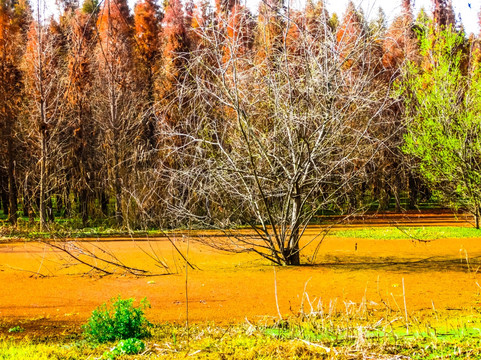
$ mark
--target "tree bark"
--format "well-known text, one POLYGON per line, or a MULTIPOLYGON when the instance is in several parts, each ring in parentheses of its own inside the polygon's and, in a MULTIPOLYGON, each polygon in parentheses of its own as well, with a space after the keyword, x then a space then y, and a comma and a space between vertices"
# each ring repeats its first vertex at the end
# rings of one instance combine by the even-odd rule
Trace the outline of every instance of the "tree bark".
POLYGON ((46 191, 46 155, 47 151, 46 140, 46 130, 41 128, 41 160, 40 183, 40 202, 39 206, 40 218, 40 231, 45 231, 47 222, 46 215, 46 201, 45 197, 46 191))
POLYGON ((15 168, 14 153, 14 147, 10 125, 9 127, 7 137, 8 164, 8 182, 9 204, 9 216, 8 220, 12 225, 16 225, 17 221, 17 189, 15 181, 15 173, 14 166, 15 168))
POLYGON ((107 195, 106 195, 104 191, 102 191, 100 195, 100 200, 102 213, 107 217, 109 216, 109 208, 108 203, 109 205, 109 199, 107 195))
POLYGON ((117 177, 115 185, 116 209, 116 214, 115 212, 116 221, 118 226, 122 226, 123 222, 122 203, 122 191, 120 181, 117 177))
POLYGON ((411 209, 415 209, 417 204, 418 204, 419 192, 419 187, 416 180, 415 179, 413 174, 409 174, 408 182, 409 194, 409 208, 411 209))
POLYGON ((50 193, 47 197, 46 207, 47 215, 48 222, 54 223, 55 217, 54 211, 52 197, 50 193))
POLYGON ((83 188, 80 192, 79 197, 79 202, 80 210, 82 221, 83 226, 86 226, 88 222, 88 201, 87 190, 83 188))
POLYGON ((299 244, 300 238, 299 223, 299 219, 301 203, 301 198, 298 189, 296 189, 296 192, 293 196, 292 218, 291 221, 291 232, 289 241, 289 245, 287 251, 286 261, 286 265, 300 265, 300 251, 299 244))
POLYGON ((476 206, 475 215, 475 225, 476 229, 479 229, 480 227, 480 221, 481 211, 479 206, 476 206))
POLYGON ((2 204, 4 214, 7 215, 9 214, 8 198, 8 194, 6 192, 2 191, 1 194, 1 206, 2 204))

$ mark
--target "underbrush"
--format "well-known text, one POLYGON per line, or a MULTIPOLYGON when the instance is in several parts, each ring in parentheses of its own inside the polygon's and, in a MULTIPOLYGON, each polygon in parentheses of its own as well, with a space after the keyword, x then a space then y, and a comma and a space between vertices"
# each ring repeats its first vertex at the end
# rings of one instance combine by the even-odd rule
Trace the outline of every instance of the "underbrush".
POLYGON ((408 314, 367 302, 357 304, 350 302, 344 303, 342 312, 334 302, 324 305, 320 301, 315 305, 307 300, 307 311, 300 311, 298 315, 285 318, 266 317, 260 320, 227 326, 220 326, 208 323, 192 325, 188 328, 181 324, 154 324, 150 329, 151 336, 143 340, 133 339, 110 342, 104 344, 91 342, 80 334, 72 338, 29 338, 28 332, 22 339, 15 335, 5 335, 0 340, 0 359, 155 359, 180 359, 188 357, 194 359, 393 359, 481 359, 481 316, 477 309, 458 311, 425 311, 408 314))

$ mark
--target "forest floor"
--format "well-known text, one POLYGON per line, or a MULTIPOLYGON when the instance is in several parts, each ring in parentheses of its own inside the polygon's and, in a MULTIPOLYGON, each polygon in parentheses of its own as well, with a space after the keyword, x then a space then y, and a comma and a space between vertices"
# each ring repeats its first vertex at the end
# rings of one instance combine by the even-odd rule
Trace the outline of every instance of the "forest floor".
MULTIPOLYGON (((351 224, 336 228, 325 237, 313 265, 294 267, 274 267, 252 254, 235 254, 218 251, 196 240, 183 236, 169 238, 197 269, 185 271, 184 261, 168 239, 161 237, 74 239, 61 242, 65 249, 78 254, 92 253, 101 258, 116 259, 125 266, 150 270, 152 276, 132 276, 117 267, 108 267, 99 259, 94 262, 115 274, 102 276, 79 264, 64 252, 46 242, 6 240, 0 244, 0 359, 29 358, 20 355, 29 351, 39 354, 38 346, 58 343, 71 350, 72 358, 92 358, 106 349, 87 350, 81 343, 81 326, 98 305, 120 294, 124 298, 147 298, 152 306, 146 313, 148 319, 156 325, 147 357, 162 354, 168 357, 194 355, 202 358, 284 358, 288 357, 363 358, 366 348, 377 358, 409 358, 415 354, 437 354, 443 348, 447 354, 465 354, 461 358, 477 358, 472 349, 480 331, 481 289, 481 236, 468 230, 453 238, 449 229, 471 229, 470 218, 440 212, 405 215, 387 214, 352 219, 351 224), (189 335, 190 343, 186 347, 186 299, 191 327, 189 335), (235 348, 246 350, 235 355, 235 348), (433 336, 439 346, 433 346, 433 336), (331 334, 321 339, 320 334, 331 334)), ((319 234, 323 227, 311 226, 302 239, 307 243, 319 234)), ((310 261, 315 248, 314 242, 304 250, 303 263, 310 261)), ((46 358, 65 358, 65 353, 54 347, 46 358)), ((212 231, 209 242, 220 236, 212 231)))

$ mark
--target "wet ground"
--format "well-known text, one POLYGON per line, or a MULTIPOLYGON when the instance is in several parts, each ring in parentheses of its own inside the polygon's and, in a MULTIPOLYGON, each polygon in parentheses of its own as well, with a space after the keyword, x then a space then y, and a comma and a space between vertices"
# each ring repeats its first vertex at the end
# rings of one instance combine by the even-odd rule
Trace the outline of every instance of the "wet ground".
MULTIPOLYGON (((218 323, 241 322, 246 318, 255 322, 266 316, 277 316, 275 290, 277 286, 277 301, 282 314, 298 313, 303 303, 305 312, 312 306, 327 309, 334 303, 339 308, 367 301, 395 310, 404 309, 403 282, 407 311, 437 308, 437 310, 475 308, 480 307, 481 276, 478 271, 481 264, 481 239, 445 239, 424 243, 408 240, 376 240, 341 238, 327 236, 320 248, 316 265, 285 268, 273 267, 253 254, 231 254, 218 251, 185 237, 174 238, 175 244, 184 255, 188 253, 189 260, 199 269, 189 269, 187 274, 189 315, 190 321, 214 321, 218 323)), ((18 325, 33 333, 70 331, 85 321, 96 306, 115 296, 142 298, 147 297, 153 307, 148 312, 148 318, 155 322, 184 322, 186 317, 186 275, 183 260, 166 238, 135 239, 121 238, 71 242, 64 248, 78 255, 89 252, 103 259, 114 259, 108 254, 113 254, 118 262, 130 267, 146 269, 159 275, 144 277, 126 275, 124 269, 108 266, 100 260, 92 262, 100 268, 109 270, 114 275, 102 276, 75 261, 64 252, 44 243, 28 242, 0 243, 0 329, 5 333, 11 326, 18 325), (168 263, 171 274, 167 274, 161 263, 168 263)), ((349 226, 384 226, 402 223, 412 225, 430 225, 469 226, 470 218, 456 217, 445 213, 406 217, 397 215, 354 219, 349 226)), ((308 241, 322 229, 313 226, 306 232, 304 241, 308 241)), ((313 250, 311 246, 304 252, 307 258, 313 250)))

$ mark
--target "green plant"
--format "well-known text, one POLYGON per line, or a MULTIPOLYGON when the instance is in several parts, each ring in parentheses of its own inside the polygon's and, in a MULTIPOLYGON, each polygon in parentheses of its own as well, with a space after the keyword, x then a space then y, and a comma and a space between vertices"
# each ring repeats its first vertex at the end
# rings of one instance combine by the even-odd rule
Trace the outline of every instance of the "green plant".
POLYGON ((104 303, 94 310, 87 324, 83 327, 85 335, 91 340, 101 343, 118 340, 122 340, 132 338, 142 338, 149 335, 149 328, 152 324, 145 318, 144 309, 151 307, 146 298, 142 299, 138 307, 134 306, 134 299, 123 299, 119 296, 116 298, 112 298, 108 304, 104 303))
POLYGON ((124 355, 132 355, 142 353, 145 349, 145 344, 141 340, 134 338, 130 338, 125 340, 121 341, 109 351, 103 354, 103 358, 108 359, 115 359, 119 356, 124 355))
POLYGON ((388 227, 366 228, 360 228, 341 230, 336 230, 331 233, 332 236, 349 238, 383 240, 399 240, 403 239, 414 240, 422 240, 427 241, 452 238, 478 238, 481 234, 479 229, 467 227, 451 227, 439 226, 417 227, 388 227))
POLYGON ((432 189, 438 189, 446 202, 455 208, 466 208, 475 215, 476 227, 480 229, 481 213, 481 167, 479 161, 481 154, 481 138, 480 134, 481 118, 479 114, 481 107, 481 62, 473 58, 467 59, 468 47, 464 34, 451 27, 447 27, 439 32, 430 26, 428 35, 421 39, 419 44, 423 58, 428 61, 409 63, 405 70, 405 80, 399 83, 401 94, 404 100, 406 132, 404 136, 405 143, 402 147, 403 151, 415 158, 419 172, 432 189), (466 72, 467 60, 472 63, 466 72))
POLYGON ((24 331, 25 329, 18 325, 14 327, 13 327, 8 330, 9 333, 19 333, 24 331))

